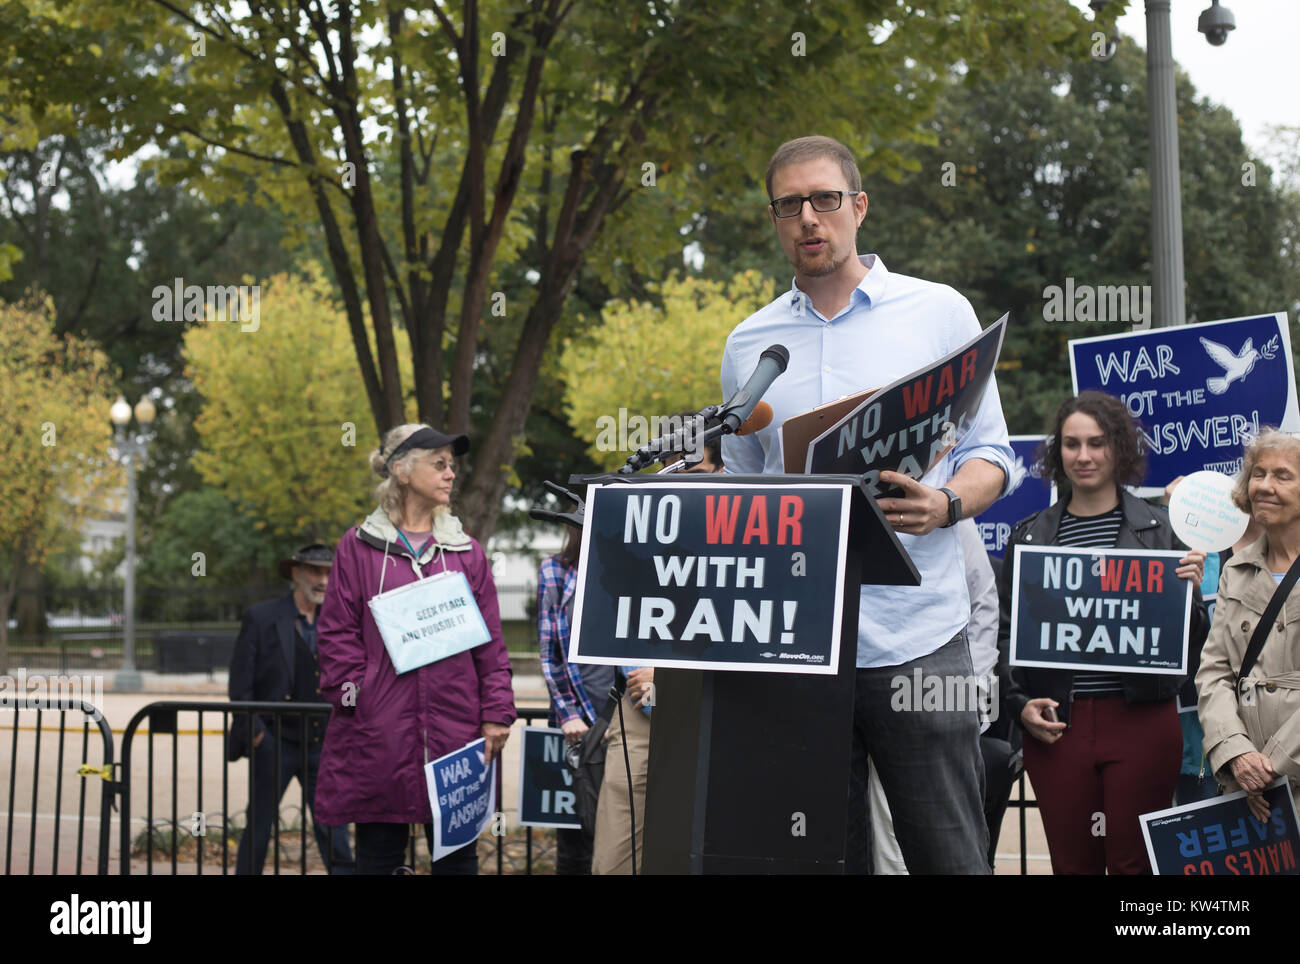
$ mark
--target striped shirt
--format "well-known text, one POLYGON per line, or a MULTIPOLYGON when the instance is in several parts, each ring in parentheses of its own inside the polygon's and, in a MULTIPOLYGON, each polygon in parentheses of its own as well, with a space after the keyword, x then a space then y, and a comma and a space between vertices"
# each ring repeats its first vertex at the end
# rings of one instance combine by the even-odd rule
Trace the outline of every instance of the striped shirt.
MULTIPOLYGON (((1087 548, 1114 548, 1123 520, 1121 506, 1117 504, 1111 511, 1096 516, 1076 516, 1067 511, 1063 515, 1059 525, 1055 544, 1060 546, 1087 548)), ((1073 695, 1093 697, 1107 695, 1123 695, 1122 676, 1114 673, 1075 672, 1073 683, 1073 695)))

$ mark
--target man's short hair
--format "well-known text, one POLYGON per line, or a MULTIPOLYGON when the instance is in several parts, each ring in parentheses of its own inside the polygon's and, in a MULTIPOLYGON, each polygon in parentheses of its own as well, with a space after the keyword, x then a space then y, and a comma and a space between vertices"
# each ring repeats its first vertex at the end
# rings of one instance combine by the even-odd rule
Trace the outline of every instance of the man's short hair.
POLYGON ((845 146, 833 138, 822 136, 807 136, 785 142, 774 152, 767 169, 765 179, 766 187, 770 200, 774 199, 772 193, 772 182, 775 171, 783 166, 825 158, 833 160, 839 164, 849 190, 858 191, 862 189, 860 173, 853 156, 845 146))

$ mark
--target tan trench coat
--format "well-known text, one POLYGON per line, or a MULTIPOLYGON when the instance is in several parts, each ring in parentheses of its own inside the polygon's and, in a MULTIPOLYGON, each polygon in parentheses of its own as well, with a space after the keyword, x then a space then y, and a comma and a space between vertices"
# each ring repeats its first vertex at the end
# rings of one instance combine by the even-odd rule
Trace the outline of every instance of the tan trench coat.
POLYGON ((1198 711, 1204 734, 1204 750, 1212 772, 1229 792, 1241 789, 1232 777, 1229 761, 1242 753, 1257 750, 1268 756, 1275 772, 1290 778, 1293 796, 1300 807, 1300 586, 1289 595, 1239 695, 1235 683, 1249 640, 1277 585, 1266 564, 1267 535, 1230 558, 1222 573, 1212 625, 1195 679, 1198 692, 1198 711))

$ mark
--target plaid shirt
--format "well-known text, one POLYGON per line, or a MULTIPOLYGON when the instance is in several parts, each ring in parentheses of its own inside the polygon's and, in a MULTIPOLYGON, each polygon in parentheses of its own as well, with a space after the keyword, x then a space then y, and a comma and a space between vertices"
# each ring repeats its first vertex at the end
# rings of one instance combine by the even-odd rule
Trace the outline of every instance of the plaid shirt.
POLYGON ((550 725, 554 726, 579 718, 589 725, 595 722, 596 714, 583 684, 579 666, 568 661, 566 657, 571 631, 570 621, 571 605, 577 585, 577 567, 565 566, 558 556, 552 556, 540 563, 537 613, 541 669, 551 697, 550 725))

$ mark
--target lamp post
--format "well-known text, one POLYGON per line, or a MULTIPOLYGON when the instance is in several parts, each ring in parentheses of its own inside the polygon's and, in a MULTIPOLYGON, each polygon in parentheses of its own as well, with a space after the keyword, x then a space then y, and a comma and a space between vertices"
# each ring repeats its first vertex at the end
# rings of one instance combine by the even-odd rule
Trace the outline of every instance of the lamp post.
MULTIPOLYGON (((1146 0, 1148 101, 1150 145, 1152 285, 1152 324, 1156 327, 1180 326, 1186 323, 1184 269, 1176 99, 1171 43, 1170 0, 1146 0)), ((1220 0, 1212 0, 1212 6, 1201 13, 1197 27, 1214 47, 1222 45, 1235 24, 1232 14, 1219 5, 1220 0)), ((1090 7, 1099 14, 1109 0, 1091 0, 1090 7)))
MULTIPOLYGON (((136 563, 135 540, 136 518, 136 463, 146 455, 148 444, 144 437, 126 433, 133 411, 124 397, 120 396, 110 409, 110 418, 115 427, 114 443, 118 459, 127 469, 126 547, 123 628, 123 662, 114 682, 114 691, 137 692, 142 688, 142 678, 135 664, 135 575, 136 563)), ((147 429, 154 419, 156 410, 152 402, 145 395, 134 406, 135 418, 141 430, 147 429)))
POLYGON ((1185 325, 1184 265, 1180 189, 1179 150, 1171 37, 1170 0, 1146 0, 1148 101, 1150 144, 1152 275, 1152 323, 1156 328, 1185 325))

